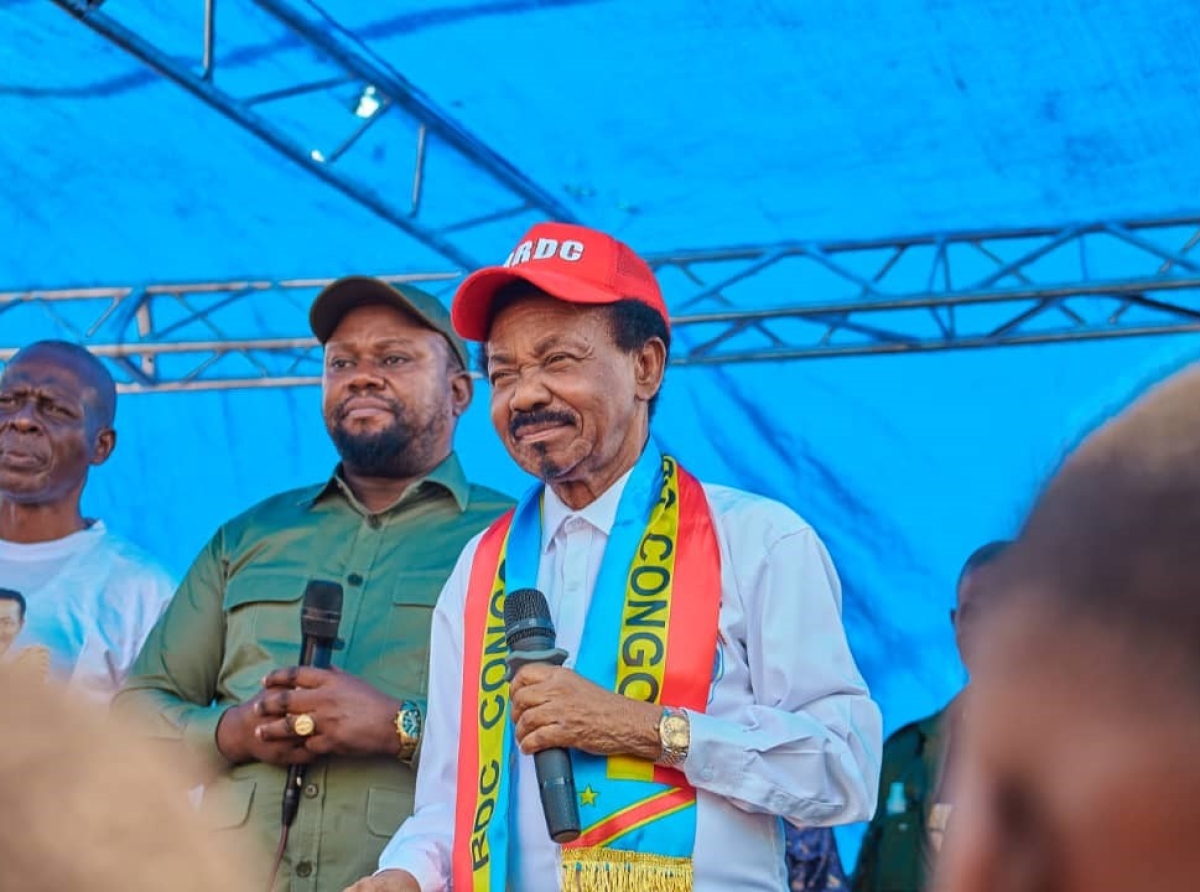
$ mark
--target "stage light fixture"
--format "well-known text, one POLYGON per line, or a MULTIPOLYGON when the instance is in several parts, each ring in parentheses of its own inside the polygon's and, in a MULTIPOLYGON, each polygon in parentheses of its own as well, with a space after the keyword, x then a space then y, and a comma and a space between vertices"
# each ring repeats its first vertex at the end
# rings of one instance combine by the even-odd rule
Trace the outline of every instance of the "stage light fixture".
POLYGON ((359 117, 366 119, 370 118, 376 114, 382 106, 382 102, 378 95, 377 89, 372 85, 368 85, 364 89, 357 100, 354 110, 354 114, 359 117))

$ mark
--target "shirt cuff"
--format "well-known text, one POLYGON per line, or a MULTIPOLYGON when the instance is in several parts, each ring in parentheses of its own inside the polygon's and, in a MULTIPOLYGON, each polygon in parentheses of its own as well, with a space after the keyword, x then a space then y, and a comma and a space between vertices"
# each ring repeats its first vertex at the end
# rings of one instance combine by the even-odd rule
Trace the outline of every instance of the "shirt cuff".
POLYGON ((385 849, 378 862, 379 867, 374 876, 389 870, 402 870, 413 876, 417 882, 421 892, 442 892, 449 889, 448 881, 442 876, 441 872, 428 856, 385 849))
POLYGON ((736 779, 742 775, 753 755, 741 745, 740 737, 742 729, 726 720, 716 718, 704 713, 689 709, 690 740, 687 756, 682 766, 685 776, 693 786, 714 791, 714 786, 736 785, 736 779), (740 751, 744 757, 741 764, 731 764, 731 753, 740 751))
POLYGON ((213 705, 206 707, 195 707, 187 712, 183 730, 183 741, 186 751, 206 765, 224 770, 231 764, 218 749, 216 737, 217 727, 225 712, 232 707, 228 705, 213 705))

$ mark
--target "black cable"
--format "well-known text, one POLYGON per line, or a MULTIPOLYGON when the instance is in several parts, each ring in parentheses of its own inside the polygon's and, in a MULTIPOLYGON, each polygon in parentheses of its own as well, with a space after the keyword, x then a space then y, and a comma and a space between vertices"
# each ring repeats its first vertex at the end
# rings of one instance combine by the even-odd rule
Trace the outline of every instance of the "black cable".
POLYGON ((285 852, 290 828, 287 824, 282 824, 281 829, 280 838, 269 878, 266 887, 266 892, 271 892, 274 886, 285 852))

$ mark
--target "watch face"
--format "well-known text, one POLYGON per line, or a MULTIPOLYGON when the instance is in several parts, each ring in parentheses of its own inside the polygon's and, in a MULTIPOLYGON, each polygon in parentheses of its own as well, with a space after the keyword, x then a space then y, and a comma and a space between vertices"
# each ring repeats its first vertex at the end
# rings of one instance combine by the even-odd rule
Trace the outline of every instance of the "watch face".
POLYGON ((690 729, 688 721, 684 718, 677 716, 668 716, 663 723, 664 736, 669 745, 674 748, 686 747, 690 740, 690 729))
POLYGON ((415 710, 407 709, 403 711, 400 722, 401 727, 405 735, 415 738, 420 736, 421 731, 419 714, 415 710))

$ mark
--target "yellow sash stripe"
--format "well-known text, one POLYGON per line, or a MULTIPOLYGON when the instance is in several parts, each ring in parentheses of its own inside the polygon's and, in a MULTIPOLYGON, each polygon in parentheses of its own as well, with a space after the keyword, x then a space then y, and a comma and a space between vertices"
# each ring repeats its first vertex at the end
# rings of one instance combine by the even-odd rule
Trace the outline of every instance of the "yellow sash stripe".
MULTIPOLYGON (((673 462, 667 462, 665 469, 663 484, 659 500, 652 510, 650 519, 631 566, 622 616, 615 688, 617 693, 649 703, 661 703, 667 660, 667 636, 673 585, 679 515, 678 479, 673 462)), ((607 759, 607 776, 611 779, 654 781, 655 767, 651 761, 618 754, 607 759)))
MULTIPOLYGON (((501 770, 500 757, 503 752, 508 723, 506 718, 509 695, 506 658, 507 652, 504 618, 505 585, 504 570, 508 538, 506 531, 501 545, 491 592, 483 639, 479 678, 479 767, 476 796, 477 804, 471 841, 473 892, 487 892, 490 888, 490 860, 488 853, 487 827, 496 814, 501 770)), ((497 820, 506 820, 501 814, 497 820)))

